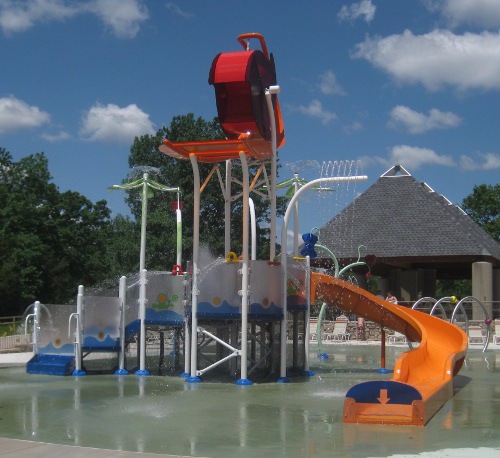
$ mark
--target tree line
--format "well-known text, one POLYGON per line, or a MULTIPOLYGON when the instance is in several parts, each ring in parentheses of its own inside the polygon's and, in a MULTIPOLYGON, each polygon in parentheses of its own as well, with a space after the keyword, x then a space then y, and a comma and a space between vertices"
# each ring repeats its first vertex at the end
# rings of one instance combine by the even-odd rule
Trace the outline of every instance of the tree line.
MULTIPOLYGON (((141 192, 129 191, 126 200, 133 217, 119 215, 112 218, 105 199, 94 203, 75 191, 61 192, 52 181, 46 156, 40 152, 15 161, 6 149, 0 147, 0 316, 19 315, 36 300, 46 303, 65 303, 74 299, 79 283, 88 286, 115 287, 121 275, 139 271, 139 257, 141 206, 141 192)), ((132 174, 123 178, 124 183, 141 176, 146 166, 151 178, 165 185, 180 188, 183 204, 183 259, 190 259, 192 247, 193 207, 193 178, 190 162, 173 159, 159 152, 158 147, 165 137, 174 142, 200 140, 222 139, 224 135, 217 120, 207 121, 190 114, 174 117, 168 127, 163 127, 154 134, 136 137, 131 145, 128 163, 132 174)), ((156 192, 154 198, 148 201, 148 215, 146 265, 149 270, 168 270, 175 264, 176 246, 176 221, 170 203, 178 198, 175 194, 156 192)), ((215 255, 224 255, 224 199, 217 184, 206 187, 202 195, 200 214, 200 237, 211 249, 215 255)), ((464 199, 463 209, 496 240, 500 242, 500 185, 484 185, 474 186, 473 193, 464 199)), ((264 224, 257 224, 259 257, 265 257, 269 246, 269 231, 264 224)), ((269 220, 269 205, 259 196, 253 195, 258 223, 269 220)), ((233 221, 241 221, 242 205, 241 199, 232 205, 233 221)), ((237 223, 231 228, 234 240, 241 240, 242 225, 237 223)), ((286 205, 285 198, 278 198, 278 215, 283 215, 286 205)), ((205 178, 213 164, 200 164, 200 174, 205 178)), ((235 245, 232 249, 238 253, 242 246, 235 245)))

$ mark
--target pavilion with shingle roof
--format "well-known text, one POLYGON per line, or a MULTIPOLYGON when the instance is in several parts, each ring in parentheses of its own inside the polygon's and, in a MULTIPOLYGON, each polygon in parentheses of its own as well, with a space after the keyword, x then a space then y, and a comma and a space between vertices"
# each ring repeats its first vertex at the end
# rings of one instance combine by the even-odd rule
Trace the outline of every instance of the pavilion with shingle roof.
MULTIPOLYGON (((423 296, 434 296, 436 279, 471 279, 474 264, 487 264, 494 278, 500 279, 500 245, 465 213, 459 206, 453 204, 425 183, 418 181, 400 165, 395 165, 385 173, 368 189, 320 229, 320 243, 330 249, 337 257, 342 266, 358 260, 358 247, 363 246, 361 254, 369 266, 370 273, 383 278, 387 289, 391 289, 404 300, 415 300, 423 296)), ((358 269, 358 274, 369 270, 365 267, 358 269)))

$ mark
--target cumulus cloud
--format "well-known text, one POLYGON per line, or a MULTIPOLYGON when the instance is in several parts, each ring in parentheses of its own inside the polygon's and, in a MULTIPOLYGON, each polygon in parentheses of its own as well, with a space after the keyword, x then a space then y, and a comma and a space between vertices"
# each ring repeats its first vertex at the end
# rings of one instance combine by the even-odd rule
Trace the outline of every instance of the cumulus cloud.
POLYGON ((183 18, 185 19, 189 19, 193 17, 195 15, 181 9, 177 4, 172 2, 168 2, 166 5, 167 9, 173 14, 183 18))
POLYGON ((367 156, 359 159, 366 165, 371 164, 378 164, 386 166, 390 166, 395 164, 399 164, 408 169, 416 170, 425 165, 436 165, 448 167, 456 167, 457 165, 454 159, 448 155, 440 155, 431 149, 404 145, 397 145, 392 148, 387 158, 374 155, 375 156, 367 156))
POLYGON ((117 37, 122 38, 132 38, 136 36, 140 29, 140 24, 149 17, 148 11, 145 5, 139 0, 96 0, 89 5, 89 10, 97 15, 103 22, 106 26, 110 28, 117 37))
POLYGON ((63 131, 58 132, 60 133, 54 134, 43 133, 41 136, 43 139, 49 142, 54 143, 66 140, 70 138, 70 136, 67 132, 63 131))
POLYGON ((384 38, 377 37, 373 38, 367 37, 364 42, 357 45, 353 58, 365 59, 375 66, 391 75, 397 82, 409 84, 422 84, 430 90, 436 90, 445 85, 454 86, 462 90, 473 89, 481 89, 500 90, 500 33, 484 32, 480 34, 466 33, 462 35, 458 35, 446 30, 436 30, 424 35, 415 35, 407 29, 403 34, 392 35, 384 38))
POLYGON ((471 157, 463 154, 460 158, 460 167, 465 170, 489 170, 500 169, 500 154, 490 153, 476 153, 477 159, 471 157))
POLYGON ((79 15, 90 13, 99 17, 104 24, 111 29, 116 36, 122 38, 134 38, 139 31, 141 22, 148 18, 148 11, 142 0, 93 0, 89 2, 76 2, 68 0, 25 0, 21 2, 17 0, 0 0, 0 28, 6 33, 22 32, 41 22, 61 21, 79 15))
POLYGON ((395 128, 401 126, 408 130, 411 134, 418 134, 437 129, 444 129, 457 127, 461 122, 461 118, 453 113, 449 112, 444 112, 434 108, 430 110, 428 115, 413 110, 408 107, 402 105, 398 105, 391 110, 390 115, 389 126, 395 128))
POLYGON ((91 141, 101 141, 113 143, 130 143, 137 136, 154 133, 154 127, 147 114, 134 104, 121 108, 113 104, 109 104, 105 106, 96 103, 85 115, 83 121, 83 126, 80 132, 81 136, 91 141))
POLYGON ((455 27, 461 25, 473 25, 485 28, 496 28, 500 27, 500 2, 497 0, 441 0, 439 1, 427 2, 427 6, 434 11, 439 11, 451 27, 455 27))
POLYGON ((33 26, 36 22, 47 22, 57 20, 63 20, 73 16, 79 12, 79 8, 63 0, 25 0, 23 3, 15 0, 2 0, 0 3, 0 26, 5 33, 21 32, 26 30, 33 26))
POLYGON ((25 102, 11 95, 6 97, 0 98, 0 134, 38 127, 50 121, 50 115, 46 112, 42 111, 38 107, 29 105, 25 102))
POLYGON ((348 6, 346 5, 342 6, 342 7, 338 14, 338 18, 342 21, 353 21, 361 17, 365 22, 370 23, 374 19, 376 8, 376 6, 372 4, 371 0, 363 0, 352 4, 348 6))
POLYGON ((308 117, 316 118, 320 120, 322 124, 327 124, 338 117, 335 113, 334 113, 324 109, 320 101, 315 99, 310 102, 308 106, 300 105, 296 107, 292 106, 289 107, 291 111, 298 112, 308 117))
POLYGON ((343 131, 347 134, 350 135, 354 133, 363 129, 363 124, 357 121, 355 121, 350 124, 343 127, 343 131))
POLYGON ((342 88, 337 81, 336 76, 333 71, 329 70, 320 75, 320 81, 318 85, 319 88, 322 93, 328 95, 346 95, 345 91, 342 88))

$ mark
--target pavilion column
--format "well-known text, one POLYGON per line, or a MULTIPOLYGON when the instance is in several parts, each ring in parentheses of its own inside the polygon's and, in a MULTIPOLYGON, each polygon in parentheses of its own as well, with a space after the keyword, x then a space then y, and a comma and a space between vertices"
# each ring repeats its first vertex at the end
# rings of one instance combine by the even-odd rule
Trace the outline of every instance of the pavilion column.
MULTIPOLYGON (((472 295, 483 303, 488 312, 490 317, 492 316, 493 286, 493 268, 491 263, 487 262, 476 262, 472 264, 472 295)), ((480 305, 473 304, 473 313, 472 320, 479 320, 483 318, 483 314, 480 305)))

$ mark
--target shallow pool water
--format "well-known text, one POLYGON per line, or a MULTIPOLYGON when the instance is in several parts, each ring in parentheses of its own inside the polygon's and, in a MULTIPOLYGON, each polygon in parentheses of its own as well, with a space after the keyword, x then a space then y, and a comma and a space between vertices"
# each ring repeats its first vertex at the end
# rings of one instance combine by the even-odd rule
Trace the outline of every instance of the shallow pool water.
MULTIPOLYGON (((482 456, 500 451, 500 351, 492 349, 483 354, 478 348, 469 350, 464 367, 455 380, 455 396, 431 420, 425 428, 379 425, 343 425, 342 412, 345 393, 353 384, 370 379, 391 378, 377 374, 380 350, 377 346, 341 345, 327 345, 328 361, 315 359, 315 347, 310 361, 314 376, 293 378, 290 384, 265 383, 242 387, 231 384, 201 383, 191 385, 176 377, 164 376, 137 377, 133 376, 93 375, 77 378, 25 374, 24 367, 0 368, 0 437, 110 449, 223 458, 228 457, 372 457, 436 452, 452 449, 459 454, 459 449, 482 448, 482 456)), ((387 347, 387 367, 391 368, 397 356, 405 347, 387 347)))

